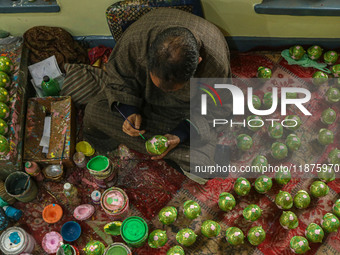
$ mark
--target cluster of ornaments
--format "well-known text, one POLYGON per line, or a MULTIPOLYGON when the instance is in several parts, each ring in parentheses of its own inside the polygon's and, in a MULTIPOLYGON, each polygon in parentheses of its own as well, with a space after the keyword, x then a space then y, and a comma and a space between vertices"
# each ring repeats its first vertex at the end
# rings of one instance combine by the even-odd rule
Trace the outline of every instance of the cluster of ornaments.
POLYGON ((9 94, 6 88, 10 87, 11 81, 11 75, 14 69, 14 66, 12 62, 8 57, 4 56, 0 56, 0 155, 5 155, 8 153, 10 149, 9 144, 5 136, 8 131, 8 126, 6 121, 5 120, 9 117, 10 111, 9 106, 8 108, 7 104, 9 101, 9 94))

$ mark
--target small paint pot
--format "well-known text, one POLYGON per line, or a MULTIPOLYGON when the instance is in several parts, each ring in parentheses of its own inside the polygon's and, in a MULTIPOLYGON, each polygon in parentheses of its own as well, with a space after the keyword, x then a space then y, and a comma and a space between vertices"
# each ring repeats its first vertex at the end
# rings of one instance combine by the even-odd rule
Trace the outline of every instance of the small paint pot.
POLYGON ((121 230, 121 236, 126 243, 131 247, 136 248, 143 246, 146 241, 148 237, 148 226, 144 219, 141 218, 136 216, 132 216, 124 220, 120 230, 121 230))
POLYGON ((45 222, 52 224, 57 222, 61 219, 63 215, 63 211, 61 207, 57 204, 51 204, 47 206, 46 206, 43 211, 42 215, 45 222))
POLYGON ((16 221, 17 221, 21 218, 23 213, 22 211, 11 206, 4 206, 3 209, 4 210, 7 217, 16 221))
POLYGON ((29 202, 35 199, 38 193, 38 188, 35 182, 31 177, 31 176, 26 173, 19 171, 10 174, 6 179, 5 184, 5 188, 8 194, 13 197, 22 202, 29 202))
POLYGON ((103 255, 117 255, 115 254, 124 255, 132 255, 132 253, 128 246, 125 245, 125 244, 118 242, 110 244, 106 249, 103 255))
POLYGON ((101 194, 101 192, 97 190, 96 190, 92 192, 91 195, 92 202, 95 204, 100 204, 101 194))
POLYGON ((92 147, 88 142, 84 141, 81 141, 76 144, 76 150, 77 152, 81 152, 86 156, 92 156, 95 152, 94 148, 92 148, 92 147))
POLYGON ((58 250, 61 245, 62 241, 63 241, 62 236, 57 232, 54 231, 47 233, 44 237, 42 241, 42 246, 45 251, 49 254, 55 254, 58 250))
MULTIPOLYGON (((79 251, 75 246, 71 245, 70 246, 72 250, 72 255, 80 255, 79 251)), ((60 246, 56 254, 57 255, 63 255, 64 253, 63 254, 62 250, 61 246, 60 246)))
POLYGON ((72 242, 77 240, 80 236, 81 234, 81 228, 80 226, 77 222, 73 221, 69 221, 64 224, 61 229, 61 234, 64 240, 68 242, 72 242))
POLYGON ((86 158, 83 152, 76 152, 73 156, 73 160, 77 167, 81 168, 85 168, 86 166, 86 158))
POLYGON ((4 254, 9 255, 16 255, 20 254, 25 253, 31 254, 33 251, 36 243, 33 237, 24 230, 22 228, 16 227, 10 227, 3 232, 0 237, 0 249, 4 254))
POLYGON ((128 216, 129 210, 129 200, 127 195, 123 190, 116 187, 112 187, 104 191, 101 198, 101 205, 105 212, 105 213, 109 215, 111 219, 116 220, 120 220, 124 219, 128 216))

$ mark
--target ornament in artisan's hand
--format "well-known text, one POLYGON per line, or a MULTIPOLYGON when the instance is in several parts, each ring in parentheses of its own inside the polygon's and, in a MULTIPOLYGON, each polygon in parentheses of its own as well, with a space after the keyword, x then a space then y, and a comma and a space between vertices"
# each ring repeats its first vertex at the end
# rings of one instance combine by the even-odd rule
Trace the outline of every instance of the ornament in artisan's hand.
POLYGON ((262 213, 262 211, 260 207, 255 204, 250 204, 250 205, 246 207, 243 211, 243 217, 248 221, 255 221, 261 217, 262 213))
POLYGON ((323 238, 324 236, 324 232, 322 228, 318 225, 314 223, 310 223, 306 229, 305 231, 305 235, 310 242, 315 243, 322 243, 323 238))
POLYGON ((250 192, 251 186, 250 182, 246 179, 242 177, 241 177, 237 179, 234 185, 234 190, 236 194, 240 196, 244 196, 248 194, 250 192))
POLYGON ((262 227, 263 226, 255 226, 257 227, 253 227, 248 231, 248 235, 247 236, 248 240, 252 245, 256 246, 260 244, 265 240, 266 234, 262 227))
POLYGON ((291 238, 290 243, 290 247, 293 252, 297 254, 302 254, 306 253, 310 249, 308 241, 305 237, 299 236, 295 236, 291 238))
POLYGON ((239 136, 238 134, 237 141, 237 146, 240 150, 245 151, 250 150, 253 144, 252 138, 248 135, 244 134, 240 134, 239 136))
POLYGON ((192 200, 189 200, 185 202, 183 207, 184 209, 184 214, 187 218, 192 220, 198 217, 201 213, 201 209, 200 205, 196 202, 192 200))
POLYGON ((337 232, 340 225, 339 219, 333 214, 331 213, 326 213, 323 218, 321 222, 321 225, 325 232, 329 233, 333 232, 337 232))
POLYGON ((305 54, 306 53, 303 47, 299 45, 296 45, 289 48, 289 53, 292 59, 296 60, 300 60, 305 54))
POLYGON ((182 247, 177 245, 178 246, 175 246, 171 248, 167 251, 166 255, 185 255, 185 253, 182 247))
POLYGON ((294 229, 298 227, 299 223, 297 216, 292 212, 290 211, 283 211, 281 216, 279 220, 282 227, 286 229, 294 229))
POLYGON ((227 212, 232 210, 236 205, 236 201, 233 195, 229 193, 225 192, 224 192, 219 195, 219 200, 218 204, 220 209, 223 211, 227 212))
POLYGON ((336 119, 337 116, 335 111, 331 108, 327 108, 329 109, 324 110, 321 115, 321 118, 320 119, 323 124, 330 125, 334 123, 336 119))
POLYGON ((318 198, 321 197, 326 196, 329 192, 329 187, 324 182, 320 181, 315 181, 311 184, 310 189, 310 191, 313 196, 318 198))
POLYGON ((163 208, 159 213, 159 220, 162 224, 167 225, 169 225, 175 222, 177 218, 177 209, 175 207, 170 206, 163 208))
POLYGON ((308 207, 311 201, 311 199, 308 193, 304 190, 299 190, 295 196, 294 199, 294 204, 296 208, 300 209, 304 209, 308 207))
POLYGON ((255 181, 254 186, 255 190, 259 193, 264 194, 268 192, 271 189, 272 185, 272 179, 269 177, 265 175, 258 177, 255 181))
POLYGON ((211 220, 207 220, 203 222, 201 228, 201 233, 205 236, 209 238, 218 236, 221 230, 221 229, 220 225, 216 222, 211 220))
POLYGON ((244 243, 244 235, 241 229, 240 229, 236 227, 228 227, 226 231, 226 239, 230 244, 236 246, 234 245, 239 245, 244 243))
POLYGON ((0 56, 0 71, 7 73, 8 74, 12 74, 10 73, 14 70, 14 66, 12 62, 8 57, 4 56, 0 56))
POLYGON ((289 192, 284 191, 280 190, 278 194, 277 194, 275 198, 275 202, 279 209, 281 209, 285 210, 290 209, 293 205, 293 201, 292 197, 289 192))
POLYGON ((323 50, 320 46, 314 45, 310 47, 307 50, 308 57, 313 60, 316 60, 320 58, 322 54, 323 50))
POLYGON ((184 246, 189 246, 195 243, 197 235, 195 233, 192 229, 187 228, 180 230, 176 235, 176 239, 178 243, 184 246))
POLYGON ((145 144, 147 152, 152 155, 159 155, 166 151, 166 150, 168 147, 168 139, 164 136, 158 135, 156 135, 154 136, 148 140, 147 140, 145 144))
POLYGON ((301 145, 301 141, 299 137, 298 136, 294 134, 289 134, 291 135, 288 135, 285 141, 286 143, 286 145, 291 152, 295 151, 299 149, 301 145))
POLYGON ((168 239, 167 236, 166 231, 160 230, 161 229, 157 229, 153 231, 152 231, 148 239, 148 243, 151 248, 155 248, 156 249, 164 246, 166 243, 168 239))
POLYGON ((11 79, 10 78, 5 72, 1 71, 0 72, 0 87, 9 87, 11 83, 11 79))
POLYGON ((324 53, 324 62, 329 65, 331 65, 335 64, 338 58, 338 56, 337 52, 333 51, 328 51, 324 53))

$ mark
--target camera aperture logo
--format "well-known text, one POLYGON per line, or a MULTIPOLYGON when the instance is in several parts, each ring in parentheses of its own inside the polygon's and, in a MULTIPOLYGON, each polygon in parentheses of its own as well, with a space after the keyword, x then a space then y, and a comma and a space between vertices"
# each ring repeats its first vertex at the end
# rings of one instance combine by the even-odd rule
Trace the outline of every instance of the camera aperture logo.
MULTIPOLYGON (((208 105, 207 100, 207 95, 209 95, 213 101, 216 107, 219 107, 213 95, 209 90, 213 92, 219 101, 221 106, 223 106, 222 101, 220 96, 223 90, 227 90, 231 93, 233 101, 232 111, 233 115, 245 115, 245 96, 242 90, 235 85, 227 84, 214 84, 214 87, 204 83, 200 83, 207 88, 200 87, 200 90, 206 93, 201 94, 201 115, 207 115, 207 111, 208 105), (221 89, 220 95, 215 89, 221 89)), ((304 88, 290 87, 281 87, 281 115, 284 116, 287 114, 287 105, 295 105, 303 114, 308 116, 312 115, 303 104, 308 103, 311 98, 311 92, 304 88), (287 98, 287 93, 298 93, 304 96, 297 98, 287 98)), ((253 98, 253 87, 247 87, 247 102, 248 110, 253 114, 259 116, 267 116, 274 113, 277 109, 279 100, 277 87, 272 87, 272 106, 268 109, 255 109, 252 98, 253 98)), ((251 127, 260 127, 264 125, 264 121, 271 121, 273 126, 274 121, 279 121, 279 119, 269 119, 259 120, 262 122, 260 126, 252 124, 255 119, 247 121, 246 119, 236 122, 231 119, 213 119, 213 127, 220 125, 225 125, 229 124, 231 128, 235 125, 242 125, 246 128, 246 124, 251 127)), ((293 119, 287 120, 285 119, 281 121, 281 125, 285 127, 295 127, 299 123, 293 119)))

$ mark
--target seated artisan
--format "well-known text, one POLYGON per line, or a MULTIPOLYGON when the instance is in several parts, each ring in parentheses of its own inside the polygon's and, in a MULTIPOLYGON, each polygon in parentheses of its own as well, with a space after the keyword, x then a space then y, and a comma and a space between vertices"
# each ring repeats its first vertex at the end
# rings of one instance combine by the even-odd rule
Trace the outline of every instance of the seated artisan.
MULTIPOLYGON (((90 101, 86 107, 84 121, 84 131, 87 138, 96 137, 105 140, 113 139, 117 145, 122 143, 135 150, 145 153, 145 141, 141 138, 140 133, 148 139, 154 135, 165 135, 168 139, 169 148, 162 155, 152 157, 155 161, 162 158, 174 160, 190 178, 188 173, 190 164, 189 140, 190 134, 190 77, 230 77, 229 54, 228 47, 224 37, 217 27, 202 18, 183 11, 167 8, 161 8, 152 11, 142 17, 127 29, 115 46, 106 67, 109 78, 106 88, 90 101), (134 126, 124 119, 123 114, 134 126)), ((201 157, 213 157, 215 150, 216 137, 210 134, 206 123, 196 123, 195 128, 203 142, 199 149, 201 150, 201 157)))

